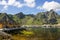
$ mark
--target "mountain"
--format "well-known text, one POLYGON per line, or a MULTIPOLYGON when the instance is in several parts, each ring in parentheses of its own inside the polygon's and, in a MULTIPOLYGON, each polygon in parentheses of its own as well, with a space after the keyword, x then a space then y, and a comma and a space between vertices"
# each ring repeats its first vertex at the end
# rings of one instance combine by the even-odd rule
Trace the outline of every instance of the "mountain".
POLYGON ((13 23, 14 21, 5 13, 0 13, 0 22, 8 22, 13 23))
POLYGON ((49 10, 51 11, 41 12, 37 13, 36 15, 30 14, 25 15, 23 12, 18 13, 13 15, 11 14, 4 13, 0 13, 0 25, 2 23, 4 25, 15 25, 13 26, 18 25, 20 25, 18 26, 23 25, 37 25, 50 24, 55 24, 60 23, 59 19, 60 21, 60 15, 55 12, 54 10, 49 10))
POLYGON ((10 27, 16 23, 11 17, 9 17, 7 13, 0 13, 0 24, 3 24, 1 25, 5 27, 9 26, 10 26, 10 27))
POLYGON ((17 16, 17 17, 22 19, 26 16, 22 13, 24 12, 21 12, 14 15, 17 16))
POLYGON ((49 24, 52 23, 53 24, 57 22, 58 14, 53 10, 52 10, 45 12, 41 12, 36 15, 36 18, 42 21, 44 25, 45 24, 49 24))

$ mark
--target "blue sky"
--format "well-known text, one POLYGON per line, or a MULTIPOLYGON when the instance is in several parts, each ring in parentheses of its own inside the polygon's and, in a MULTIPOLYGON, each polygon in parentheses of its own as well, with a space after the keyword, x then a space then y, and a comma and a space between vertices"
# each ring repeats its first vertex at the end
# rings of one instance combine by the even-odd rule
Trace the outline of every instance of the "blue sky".
POLYGON ((4 12, 10 14, 15 14, 21 12, 23 12, 25 14, 35 14, 39 12, 41 12, 48 11, 52 9, 56 11, 58 13, 60 13, 60 0, 0 0, 0 12, 4 12))

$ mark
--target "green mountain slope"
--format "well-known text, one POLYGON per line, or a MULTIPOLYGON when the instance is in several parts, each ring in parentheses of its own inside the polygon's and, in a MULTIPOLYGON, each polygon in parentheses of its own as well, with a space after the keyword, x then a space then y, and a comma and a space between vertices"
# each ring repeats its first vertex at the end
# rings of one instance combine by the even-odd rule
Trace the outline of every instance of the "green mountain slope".
POLYGON ((12 23, 12 24, 16 23, 20 25, 37 25, 50 24, 55 24, 60 23, 59 19, 60 21, 60 15, 58 15, 55 11, 51 10, 50 11, 44 12, 40 12, 35 15, 31 14, 26 14, 28 15, 23 14, 23 12, 18 13, 13 15, 12 14, 0 13, 0 22, 5 23, 12 23))

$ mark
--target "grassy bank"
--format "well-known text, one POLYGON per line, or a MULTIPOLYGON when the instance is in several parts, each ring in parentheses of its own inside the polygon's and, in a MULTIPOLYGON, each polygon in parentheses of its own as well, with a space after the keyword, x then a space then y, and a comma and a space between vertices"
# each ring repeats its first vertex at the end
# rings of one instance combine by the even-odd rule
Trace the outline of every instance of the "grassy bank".
POLYGON ((60 40, 60 28, 29 28, 29 30, 24 31, 26 30, 20 32, 23 34, 18 34, 20 33, 13 35, 13 39, 16 40, 60 40))
MULTIPOLYGON (((12 37, 11 38, 13 38, 9 40, 60 40, 60 28, 43 28, 39 27, 41 28, 38 27, 36 28, 28 28, 28 30, 18 31, 20 32, 16 31, 15 30, 16 34, 15 33, 11 33, 12 37)), ((5 36, 4 37, 0 35, 0 40, 7 39, 8 40, 9 38, 4 38, 5 36)))

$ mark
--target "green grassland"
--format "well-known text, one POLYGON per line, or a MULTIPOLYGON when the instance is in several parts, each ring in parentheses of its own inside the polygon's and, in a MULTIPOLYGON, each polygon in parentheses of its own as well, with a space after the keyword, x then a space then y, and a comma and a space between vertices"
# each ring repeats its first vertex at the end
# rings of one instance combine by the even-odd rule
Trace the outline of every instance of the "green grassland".
MULTIPOLYGON (((15 34, 16 33, 11 33, 11 35, 12 35, 10 40, 60 40, 60 28, 43 28, 39 27, 35 28, 31 27, 33 28, 28 28, 28 30, 19 31, 19 32, 15 34)), ((4 37, 0 35, 0 40, 6 39, 7 40, 8 40, 8 38, 4 38, 4 37)), ((16 30, 16 32, 17 32, 17 31, 16 30)))
POLYGON ((19 34, 19 33, 15 35, 13 35, 13 39, 16 40, 60 40, 60 28, 31 28, 28 30, 21 31, 22 34, 19 34))
POLYGON ((13 38, 16 40, 60 40, 60 28, 30 28, 30 30, 28 31, 24 31, 26 30, 22 31, 22 34, 20 34, 18 33, 17 35, 13 35, 13 38))

